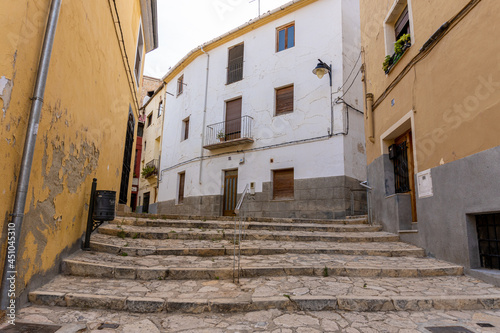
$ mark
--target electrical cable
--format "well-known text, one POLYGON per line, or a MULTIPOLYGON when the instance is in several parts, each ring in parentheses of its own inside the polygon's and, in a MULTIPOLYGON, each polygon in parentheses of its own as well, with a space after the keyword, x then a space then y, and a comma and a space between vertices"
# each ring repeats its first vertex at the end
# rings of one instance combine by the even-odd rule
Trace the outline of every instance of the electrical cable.
POLYGON ((362 67, 361 65, 360 67, 350 86, 344 91, 342 96, 338 97, 341 99, 345 96, 350 89, 356 81, 356 79, 361 71, 362 67))

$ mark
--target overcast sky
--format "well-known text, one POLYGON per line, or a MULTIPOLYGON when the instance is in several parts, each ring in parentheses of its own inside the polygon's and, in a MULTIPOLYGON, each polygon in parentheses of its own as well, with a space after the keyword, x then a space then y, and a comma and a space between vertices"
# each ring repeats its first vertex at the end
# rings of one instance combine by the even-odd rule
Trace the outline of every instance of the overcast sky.
MULTIPOLYGON (((144 74, 150 76, 160 78, 190 51, 200 45, 239 26, 244 23, 258 16, 258 0, 158 0, 159 48, 146 55, 144 74)), ((278 7, 283 4, 290 2, 290 0, 260 0, 261 14, 278 7)))

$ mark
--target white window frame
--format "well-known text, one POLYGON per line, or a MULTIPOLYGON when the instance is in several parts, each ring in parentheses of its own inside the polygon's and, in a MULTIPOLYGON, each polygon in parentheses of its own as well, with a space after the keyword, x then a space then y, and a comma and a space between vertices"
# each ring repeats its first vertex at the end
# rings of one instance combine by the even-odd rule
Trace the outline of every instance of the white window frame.
POLYGON ((141 79, 144 57, 144 35, 141 22, 139 22, 139 29, 137 37, 136 48, 134 63, 134 73, 136 81, 136 86, 139 87, 140 77, 141 79), (138 61, 138 57, 137 59, 139 52, 139 47, 140 49, 140 57, 138 61), (139 66, 139 70, 137 73, 136 70, 138 64, 139 66), (139 64, 136 62, 139 61, 139 64))
POLYGON ((411 35, 410 39, 413 45, 415 42, 413 20, 412 11, 411 0, 394 0, 394 2, 386 17, 384 21, 384 35, 385 39, 386 55, 394 55, 394 43, 396 42, 395 29, 395 24, 398 19, 402 13, 405 7, 408 6, 408 10, 411 35))

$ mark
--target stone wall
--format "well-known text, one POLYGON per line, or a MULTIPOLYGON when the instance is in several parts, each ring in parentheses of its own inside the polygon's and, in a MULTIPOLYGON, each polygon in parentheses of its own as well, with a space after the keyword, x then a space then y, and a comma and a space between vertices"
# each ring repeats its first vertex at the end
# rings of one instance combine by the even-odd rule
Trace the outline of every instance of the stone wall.
MULTIPOLYGON (((307 218, 327 219, 340 218, 351 215, 351 189, 362 189, 358 180, 344 176, 330 177, 307 179, 296 179, 294 183, 294 199, 282 200, 272 200, 272 182, 263 182, 263 192, 258 192, 254 195, 250 195, 241 208, 242 215, 253 217, 307 218)), ((158 214, 202 215, 207 216, 217 216, 222 215, 222 195, 185 197, 183 203, 176 205, 174 200, 161 202, 158 203, 158 214)), ((366 191, 354 191, 354 215, 366 214, 366 191)))

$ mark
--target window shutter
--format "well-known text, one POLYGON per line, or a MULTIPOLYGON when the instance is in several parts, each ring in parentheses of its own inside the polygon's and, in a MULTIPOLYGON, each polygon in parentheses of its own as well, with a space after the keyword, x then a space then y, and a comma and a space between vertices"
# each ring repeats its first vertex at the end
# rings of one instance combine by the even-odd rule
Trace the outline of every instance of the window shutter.
POLYGON ((285 114, 283 113, 293 112, 294 94, 294 87, 292 84, 292 86, 276 90, 276 115, 285 114))
POLYGON ((228 62, 227 83, 229 84, 237 81, 242 80, 243 69, 243 65, 244 45, 240 44, 235 46, 229 50, 228 62))
POLYGON ((184 198, 184 193, 185 177, 185 173, 181 173, 180 175, 179 173, 179 188, 178 203, 182 203, 184 198))
POLYGON ((405 28, 406 25, 409 24, 409 18, 408 7, 406 7, 398 19, 394 27, 395 31, 396 38, 398 39, 402 33, 406 33, 405 28))
POLYGON ((294 169, 288 169, 284 170, 275 170, 273 180, 273 199, 279 199, 294 198, 294 169))
POLYGON ((189 135, 189 118, 184 121, 185 128, 184 129, 184 140, 188 139, 189 135))

